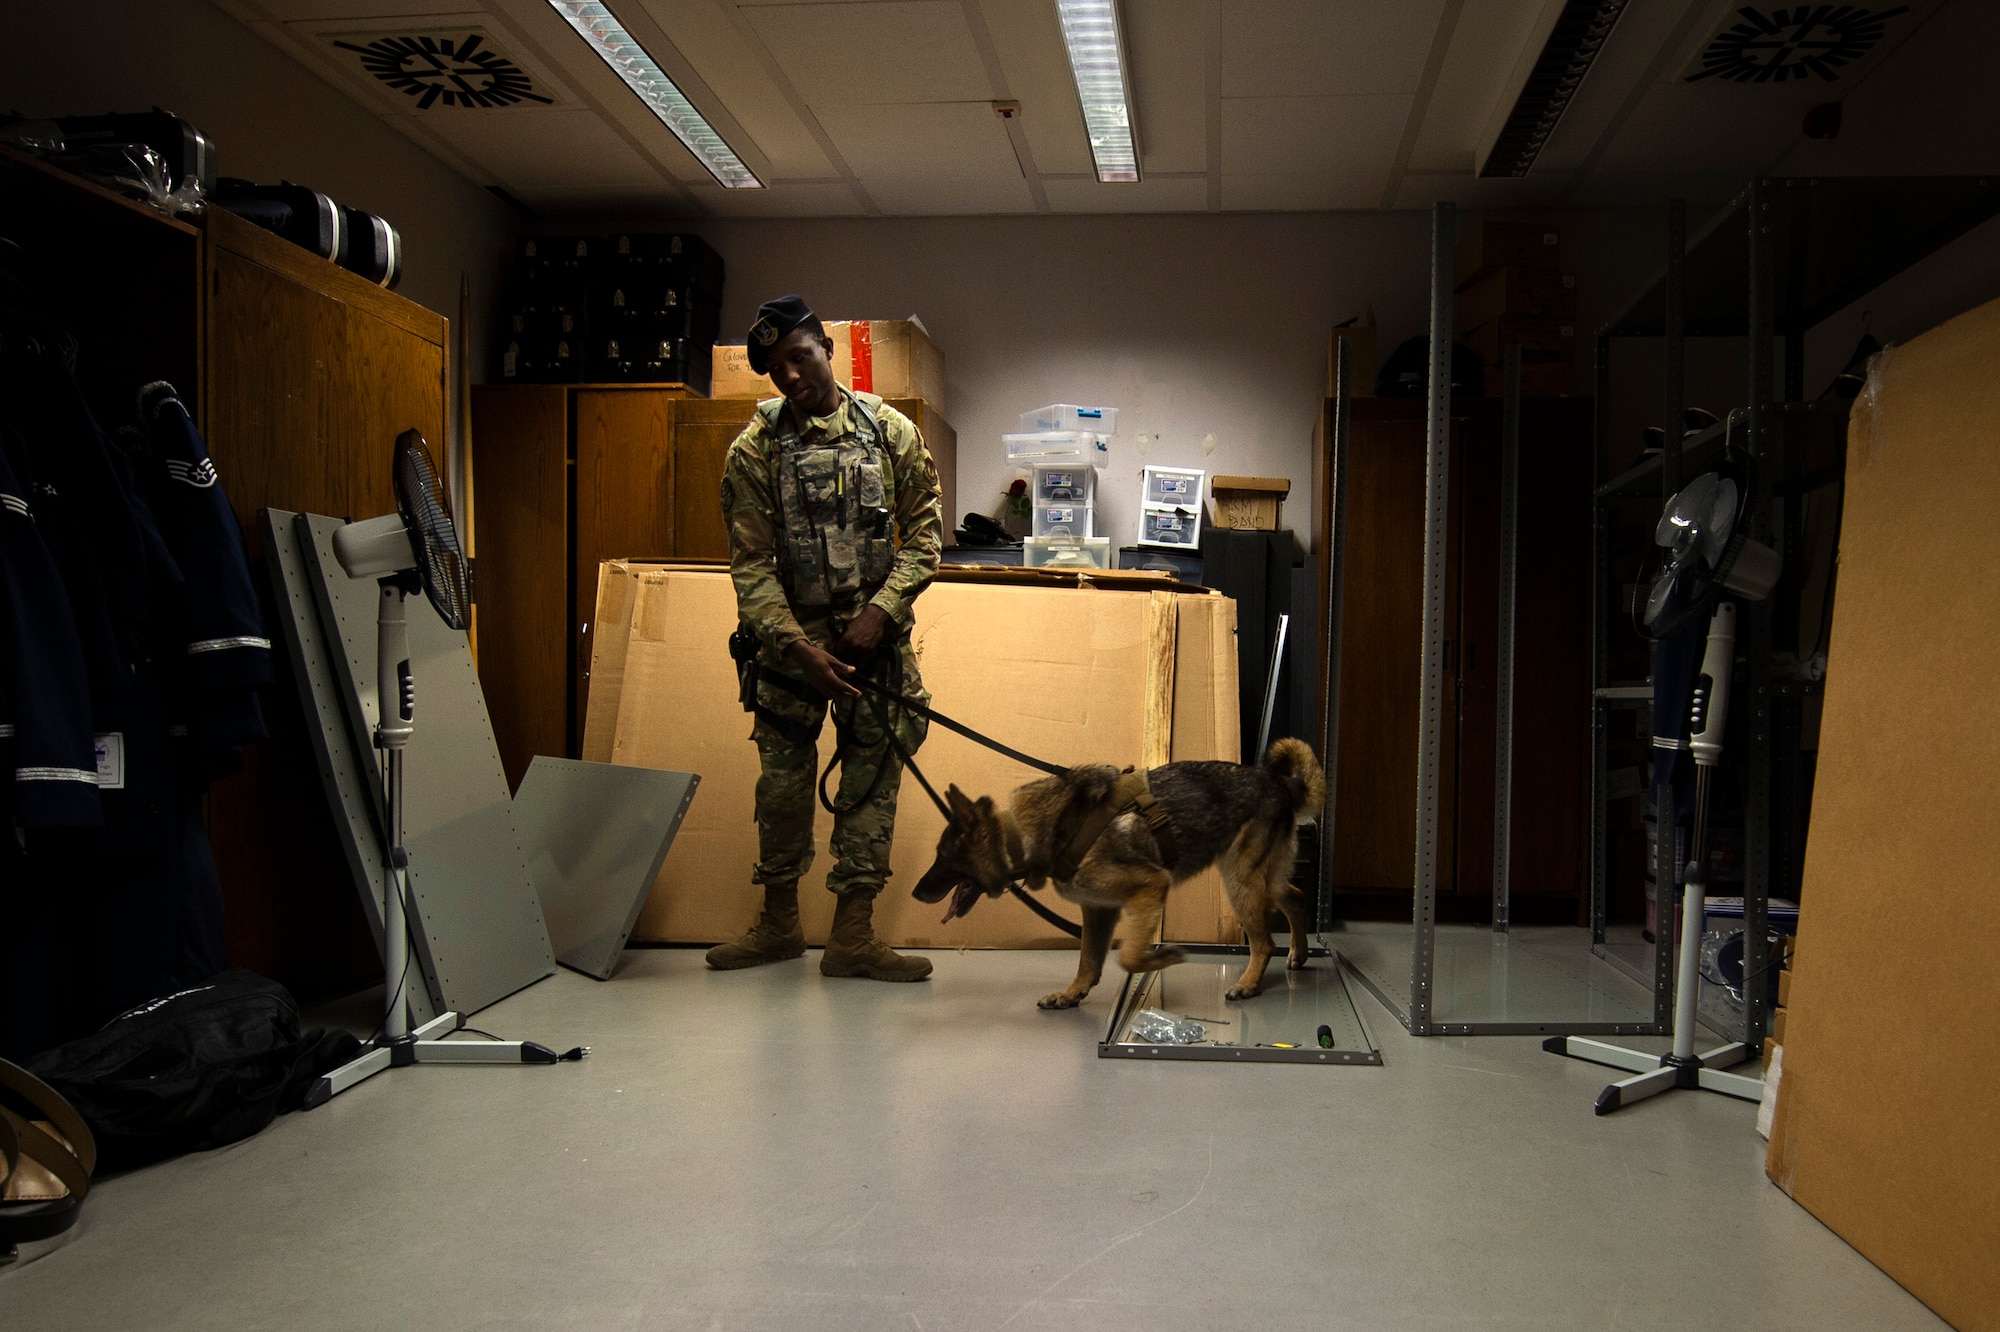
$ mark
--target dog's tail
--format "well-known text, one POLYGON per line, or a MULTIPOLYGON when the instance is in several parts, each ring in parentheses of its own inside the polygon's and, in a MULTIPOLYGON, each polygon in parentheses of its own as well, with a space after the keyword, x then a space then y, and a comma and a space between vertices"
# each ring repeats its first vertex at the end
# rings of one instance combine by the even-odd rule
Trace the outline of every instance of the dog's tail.
POLYGON ((1318 813, 1323 806, 1326 796, 1326 782, 1322 766, 1310 747, 1301 739, 1286 737, 1273 742, 1259 766, 1283 787, 1289 799, 1294 819, 1303 819, 1318 813))

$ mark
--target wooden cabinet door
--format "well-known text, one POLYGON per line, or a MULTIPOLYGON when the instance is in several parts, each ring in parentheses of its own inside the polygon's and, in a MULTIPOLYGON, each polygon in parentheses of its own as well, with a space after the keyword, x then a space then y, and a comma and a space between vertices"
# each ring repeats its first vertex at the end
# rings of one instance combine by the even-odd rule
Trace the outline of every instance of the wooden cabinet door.
POLYGON ((659 558, 676 552, 676 476, 674 418, 677 401, 691 401, 680 388, 594 388, 574 390, 574 530, 568 639, 574 653, 574 705, 567 754, 579 754, 587 696, 599 567, 606 558, 659 558))
POLYGON ((729 556, 728 535, 721 516, 720 492, 724 459, 729 446, 749 423, 757 405, 753 398, 702 400, 684 399, 673 407, 673 458, 677 483, 674 498, 674 555, 680 558, 726 560, 729 556))
POLYGON ((476 497, 475 587, 479 677, 509 785, 517 788, 535 754, 568 754, 567 708, 570 625, 568 558, 570 533, 567 466, 568 390, 561 384, 477 385, 472 404, 472 482, 476 497))
POLYGON ((1336 797, 1334 883, 1341 892, 1410 893, 1414 870, 1418 696, 1421 660, 1426 429, 1421 416, 1402 415, 1402 419, 1365 419, 1358 411, 1352 423, 1348 483, 1336 797))

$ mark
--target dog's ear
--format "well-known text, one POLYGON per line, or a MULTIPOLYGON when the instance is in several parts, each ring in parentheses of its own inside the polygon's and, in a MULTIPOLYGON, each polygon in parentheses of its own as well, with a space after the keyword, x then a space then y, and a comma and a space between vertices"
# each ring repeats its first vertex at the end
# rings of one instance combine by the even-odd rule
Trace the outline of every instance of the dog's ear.
POLYGON ((963 821, 969 818, 974 811, 974 804, 954 783, 948 787, 947 798, 951 819, 955 822, 963 821))
POLYGON ((983 817, 990 818, 994 814, 996 807, 993 798, 989 796, 983 796, 977 801, 976 812, 983 817))

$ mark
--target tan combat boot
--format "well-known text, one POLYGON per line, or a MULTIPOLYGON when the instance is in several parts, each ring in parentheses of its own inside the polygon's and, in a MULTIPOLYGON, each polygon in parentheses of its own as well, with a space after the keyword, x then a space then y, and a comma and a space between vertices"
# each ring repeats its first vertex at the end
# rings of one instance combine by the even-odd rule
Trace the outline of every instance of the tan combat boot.
POLYGON ((707 965, 713 969, 737 969, 801 957, 806 944, 799 920, 797 885, 795 880, 788 884, 766 884, 763 909, 749 931, 735 941, 718 945, 706 953, 707 965))
POLYGON ((833 925, 820 965, 822 976, 867 978, 885 981, 916 981, 926 979, 932 971, 932 963, 925 957, 899 955, 874 937, 872 926, 873 893, 850 892, 838 895, 833 925))

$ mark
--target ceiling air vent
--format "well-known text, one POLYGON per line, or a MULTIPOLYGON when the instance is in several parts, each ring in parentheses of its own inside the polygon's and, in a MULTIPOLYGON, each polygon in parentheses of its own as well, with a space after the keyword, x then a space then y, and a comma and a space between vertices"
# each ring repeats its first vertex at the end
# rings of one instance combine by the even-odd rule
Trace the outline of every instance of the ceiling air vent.
POLYGON ((450 34, 412 33, 331 38, 330 45, 355 57, 364 72, 392 90, 414 98, 417 110, 429 110, 435 106, 477 109, 503 108, 524 103, 552 105, 556 99, 537 90, 530 74, 496 48, 484 32, 455 29, 450 34))
POLYGON ((1625 8, 1626 0, 1567 0, 1479 172, 1481 177, 1525 177, 1563 115, 1625 8))
POLYGON ((1685 81, 1695 82, 1712 78, 1739 83, 1783 83, 1815 77, 1828 83, 1839 79, 1843 68, 1867 57, 1881 45, 1891 21, 1911 13, 1908 6, 1874 10, 1852 5, 1822 3, 1763 10, 1753 6, 1738 7, 1702 50, 1685 81))

